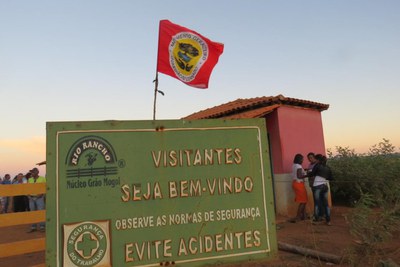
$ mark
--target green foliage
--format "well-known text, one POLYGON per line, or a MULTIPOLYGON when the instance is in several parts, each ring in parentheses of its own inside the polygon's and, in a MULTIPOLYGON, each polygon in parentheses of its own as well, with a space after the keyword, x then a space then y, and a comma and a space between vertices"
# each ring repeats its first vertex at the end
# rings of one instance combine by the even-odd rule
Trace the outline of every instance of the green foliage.
POLYGON ((400 231, 400 224, 398 223, 400 219, 400 205, 395 203, 385 207, 375 207, 384 201, 383 201, 370 194, 363 194, 355 206, 353 212, 349 215, 350 229, 351 234, 355 237, 359 244, 351 249, 354 252, 346 256, 353 266, 376 266, 379 261, 386 260, 385 255, 380 248, 381 245, 393 238, 394 234, 400 231))
MULTIPOLYGON (((331 186, 334 202, 339 202, 354 205, 355 209, 348 217, 350 224, 352 234, 361 244, 357 249, 357 253, 352 255, 351 261, 356 264, 365 261, 366 257, 373 254, 377 255, 373 259, 379 259, 379 245, 391 239, 393 234, 400 231, 400 155, 395 152, 395 148, 387 139, 383 139, 379 144, 372 146, 367 154, 358 154, 353 150, 347 147, 336 147, 336 155, 328 151, 329 159, 328 163, 332 170, 335 179, 331 186)), ((369 262, 368 265, 374 265, 378 262, 369 262)))
MULTIPOLYGON (((392 205, 395 209, 370 208, 378 205, 376 198, 369 194, 364 194, 355 206, 355 212, 348 217, 351 224, 351 232, 354 236, 358 237, 363 244, 373 251, 378 243, 390 240, 393 232, 400 230, 398 222, 400 218, 398 213, 399 209, 399 205, 392 205)), ((367 252, 371 254, 371 251, 367 252)))
POLYGON ((395 153, 395 148, 390 142, 388 139, 383 138, 383 141, 378 144, 373 145, 369 150, 369 155, 375 156, 382 155, 389 155, 395 153))
POLYGON ((329 158, 328 163, 332 170, 335 180, 332 184, 331 188, 333 196, 334 202, 339 203, 353 205, 360 199, 363 194, 370 194, 374 196, 378 199, 385 199, 389 202, 394 202, 399 201, 400 193, 400 155, 395 153, 395 148, 386 138, 380 143, 371 147, 368 154, 357 154, 354 150, 347 147, 336 147, 336 154, 334 157, 332 152, 328 151, 329 158))

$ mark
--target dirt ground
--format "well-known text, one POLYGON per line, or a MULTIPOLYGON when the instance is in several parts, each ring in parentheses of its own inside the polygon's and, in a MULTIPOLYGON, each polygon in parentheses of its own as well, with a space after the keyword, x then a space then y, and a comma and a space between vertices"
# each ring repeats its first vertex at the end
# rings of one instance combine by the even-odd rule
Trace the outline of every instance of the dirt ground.
MULTIPOLYGON (((313 225, 310 220, 293 223, 288 222, 289 218, 278 216, 276 220, 278 242, 282 242, 298 246, 332 254, 345 258, 349 258, 351 249, 360 247, 359 241, 352 236, 349 231, 349 226, 346 220, 346 216, 352 209, 345 207, 332 207, 332 226, 328 226, 324 224, 317 225, 313 225)), ((270 266, 274 267, 295 266, 353 266, 350 262, 343 261, 339 264, 335 264, 297 254, 279 250, 277 258, 274 261, 240 264, 240 266, 270 266)), ((4 243, 29 239, 34 238, 44 237, 44 233, 37 232, 31 233, 26 233, 30 225, 23 225, 21 226, 2 228, 0 236, 0 243, 4 243)), ((42 252, 23 255, 16 257, 11 257, 0 259, 0 267, 17 267, 34 266, 45 262, 44 251, 42 252)), ((387 266, 393 266, 400 265, 400 239, 398 234, 392 242, 384 244, 378 252, 387 263, 396 264, 387 266)), ((374 255, 370 255, 369 259, 364 258, 362 263, 353 264, 357 266, 379 266, 377 261, 373 264, 374 255)))

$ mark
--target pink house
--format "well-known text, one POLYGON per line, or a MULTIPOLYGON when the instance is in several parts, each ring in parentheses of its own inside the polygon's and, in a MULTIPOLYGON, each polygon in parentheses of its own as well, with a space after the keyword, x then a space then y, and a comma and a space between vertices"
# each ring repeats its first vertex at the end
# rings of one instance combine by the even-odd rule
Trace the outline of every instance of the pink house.
MULTIPOLYGON (((272 97, 261 97, 246 99, 240 99, 191 114, 183 119, 189 120, 200 119, 211 119, 265 118, 266 122, 271 156, 274 185, 275 201, 276 213, 283 215, 294 215, 298 205, 294 203, 294 195, 291 185, 291 171, 294 155, 301 152, 305 157, 303 167, 307 167, 308 163, 306 156, 309 152, 325 154, 325 146, 322 121, 321 116, 321 112, 328 109, 330 105, 310 101, 286 97, 282 95, 272 97)), ((312 212, 312 195, 307 185, 310 203, 309 208, 312 212)))

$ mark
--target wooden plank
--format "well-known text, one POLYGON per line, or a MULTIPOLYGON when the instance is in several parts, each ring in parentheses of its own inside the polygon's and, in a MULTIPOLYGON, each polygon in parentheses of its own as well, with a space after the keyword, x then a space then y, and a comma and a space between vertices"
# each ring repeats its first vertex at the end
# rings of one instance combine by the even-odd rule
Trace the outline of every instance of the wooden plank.
POLYGON ((300 254, 305 256, 309 256, 321 260, 337 264, 340 264, 342 260, 342 256, 335 255, 333 254, 315 250, 302 247, 282 242, 278 242, 278 246, 279 250, 281 250, 295 253, 300 254))
POLYGON ((10 196, 27 195, 31 195, 42 194, 46 193, 46 183, 28 183, 26 184, 22 184, 4 185, 0 185, 0 196, 10 196))
POLYGON ((44 210, 39 210, 41 211, 22 212, 12 213, 0 214, 0 227, 12 226, 16 225, 20 225, 34 223, 44 222, 46 219, 46 211, 44 210))
POLYGON ((45 238, 39 238, 37 239, 33 239, 15 242, 9 243, 0 244, 0 258, 8 257, 35 252, 37 252, 45 250, 45 244, 46 246, 45 238))

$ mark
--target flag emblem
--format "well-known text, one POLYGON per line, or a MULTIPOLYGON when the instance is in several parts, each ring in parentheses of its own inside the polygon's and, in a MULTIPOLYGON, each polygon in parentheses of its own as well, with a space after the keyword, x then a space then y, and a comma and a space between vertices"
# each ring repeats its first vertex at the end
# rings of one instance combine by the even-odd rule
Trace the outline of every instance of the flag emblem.
POLYGON ((220 43, 214 42, 194 31, 176 24, 174 24, 167 20, 160 20, 158 56, 157 65, 157 71, 173 77, 190 86, 204 89, 208 88, 208 84, 211 73, 218 61, 220 55, 223 53, 224 45, 220 43))
POLYGON ((189 82, 195 79, 197 74, 207 59, 208 55, 208 46, 206 42, 199 36, 195 34, 188 32, 182 32, 174 36, 173 36, 169 46, 169 51, 170 63, 172 68, 179 79, 185 82, 189 82))

